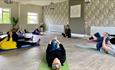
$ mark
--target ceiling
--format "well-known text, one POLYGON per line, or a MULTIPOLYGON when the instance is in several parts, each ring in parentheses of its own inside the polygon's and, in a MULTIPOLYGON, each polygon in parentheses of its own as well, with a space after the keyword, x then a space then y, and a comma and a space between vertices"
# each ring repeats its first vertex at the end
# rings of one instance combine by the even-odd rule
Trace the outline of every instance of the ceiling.
POLYGON ((14 2, 19 2, 21 4, 27 4, 40 5, 42 6, 49 5, 52 3, 57 3, 65 1, 69 1, 67 0, 11 0, 14 2))

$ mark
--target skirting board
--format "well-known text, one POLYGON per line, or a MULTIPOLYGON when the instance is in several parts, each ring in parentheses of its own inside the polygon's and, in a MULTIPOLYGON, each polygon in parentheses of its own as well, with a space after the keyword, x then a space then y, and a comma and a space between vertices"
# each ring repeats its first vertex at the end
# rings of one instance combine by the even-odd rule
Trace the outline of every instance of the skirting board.
MULTIPOLYGON (((85 38, 83 37, 87 38, 91 36, 85 34, 81 34, 71 33, 72 38, 73 37, 76 37, 85 38)), ((47 34, 54 34, 61 35, 63 33, 57 32, 47 32, 47 34)))
POLYGON ((74 37, 81 37, 82 38, 87 37, 85 38, 89 37, 89 35, 83 34, 81 34, 71 33, 71 36, 74 37))

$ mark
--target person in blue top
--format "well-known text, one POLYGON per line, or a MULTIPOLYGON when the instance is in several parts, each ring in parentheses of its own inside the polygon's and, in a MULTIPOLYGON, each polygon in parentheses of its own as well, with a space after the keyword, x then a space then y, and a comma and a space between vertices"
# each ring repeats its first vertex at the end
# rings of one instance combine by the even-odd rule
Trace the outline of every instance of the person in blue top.
POLYGON ((112 55, 115 56, 115 45, 112 45, 110 42, 110 40, 107 40, 108 36, 108 33, 106 32, 103 33, 103 38, 101 50, 102 50, 107 53, 112 55))
MULTIPOLYGON (((92 40, 97 42, 96 47, 96 48, 99 52, 102 46, 103 39, 103 35, 102 37, 101 34, 98 32, 97 31, 94 35, 89 38, 89 40, 92 40)), ((106 39, 106 44, 109 39, 110 41, 109 37, 109 33, 108 36, 106 39)))
POLYGON ((91 40, 98 41, 101 37, 100 33, 98 32, 97 31, 94 35, 89 38, 89 40, 91 40))
MULTIPOLYGON (((99 52, 100 50, 101 49, 104 37, 105 36, 102 36, 98 38, 97 41, 96 47, 99 52)), ((109 36, 109 34, 107 32, 108 35, 106 39, 105 40, 106 45, 110 39, 109 36)), ((105 32, 104 31, 104 33, 105 33, 105 32)))

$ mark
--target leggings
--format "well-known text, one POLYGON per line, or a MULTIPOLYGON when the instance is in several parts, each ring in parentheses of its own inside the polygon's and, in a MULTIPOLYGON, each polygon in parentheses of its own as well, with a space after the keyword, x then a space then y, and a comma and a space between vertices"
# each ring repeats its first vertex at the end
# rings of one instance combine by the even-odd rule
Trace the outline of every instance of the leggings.
POLYGON ((23 41, 17 41, 17 48, 21 48, 21 46, 26 45, 34 46, 36 43, 27 42, 23 41))

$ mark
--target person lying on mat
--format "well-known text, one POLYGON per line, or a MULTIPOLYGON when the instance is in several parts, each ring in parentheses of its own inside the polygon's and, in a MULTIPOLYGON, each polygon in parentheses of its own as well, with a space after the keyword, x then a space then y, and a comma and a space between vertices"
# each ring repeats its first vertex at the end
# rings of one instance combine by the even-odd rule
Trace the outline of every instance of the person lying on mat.
MULTIPOLYGON (((96 47, 99 52, 100 50, 102 47, 102 45, 103 41, 104 35, 106 32, 103 32, 102 36, 103 34, 103 36, 99 37, 98 36, 96 47)), ((109 34, 107 32, 108 35, 105 41, 107 44, 110 39, 109 34)))
POLYGON ((92 40, 97 42, 101 37, 100 33, 98 32, 97 32, 88 39, 91 40, 92 40))
POLYGON ((62 44, 55 38, 56 39, 54 39, 48 44, 46 52, 46 58, 48 65, 49 66, 53 68, 51 69, 58 70, 59 69, 62 64, 62 67, 66 59, 66 52, 62 44))
MULTIPOLYGON (((29 38, 19 37, 17 33, 15 32, 13 32, 12 39, 13 37, 13 42, 14 40, 17 44, 17 48, 21 48, 21 46, 27 45, 31 45, 32 46, 36 44, 37 43, 27 42, 27 40, 31 40, 33 38, 29 38), (23 39, 23 41, 19 41, 22 39, 23 39)), ((39 39, 38 43, 39 41, 40 41, 39 39)), ((40 44, 38 44, 38 45, 39 45, 40 44)))
POLYGON ((32 33, 32 34, 39 35, 40 35, 40 30, 39 29, 35 29, 32 33))
POLYGON ((115 45, 112 45, 110 42, 110 40, 106 41, 108 37, 108 33, 106 32, 104 32, 103 35, 103 39, 102 46, 101 50, 105 52, 114 56, 115 56, 115 45))
POLYGON ((0 43, 2 43, 2 42, 6 37, 8 42, 9 40, 12 36, 12 32, 10 30, 8 33, 7 31, 7 36, 3 38, 1 38, 0 43))
POLYGON ((30 32, 25 29, 24 30, 24 33, 28 33, 30 32))

